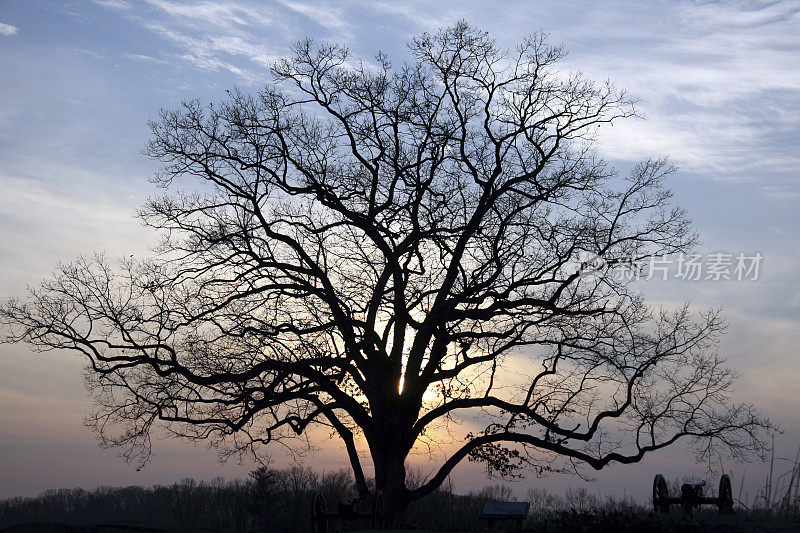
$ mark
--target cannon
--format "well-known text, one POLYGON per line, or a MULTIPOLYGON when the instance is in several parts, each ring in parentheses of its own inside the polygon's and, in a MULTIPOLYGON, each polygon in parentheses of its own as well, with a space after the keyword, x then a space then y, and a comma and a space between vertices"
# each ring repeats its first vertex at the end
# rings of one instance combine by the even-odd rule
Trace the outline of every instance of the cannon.
POLYGON ((325 533, 329 531, 328 524, 332 521, 340 526, 347 521, 365 520, 369 521, 372 529, 382 529, 385 518, 385 503, 382 491, 377 491, 371 498, 357 498, 348 503, 339 503, 338 511, 329 511, 324 497, 320 492, 314 495, 311 512, 312 526, 313 533, 325 533))
POLYGON ((662 474, 657 474, 654 479, 653 486, 653 506, 655 514, 668 514, 670 504, 680 505, 685 513, 692 517, 694 509, 704 504, 717 506, 720 514, 733 514, 733 504, 732 487, 730 478, 727 474, 723 474, 720 480, 718 493, 717 497, 704 496, 703 491, 706 482, 684 483, 681 487, 681 494, 677 496, 670 496, 666 480, 662 474))

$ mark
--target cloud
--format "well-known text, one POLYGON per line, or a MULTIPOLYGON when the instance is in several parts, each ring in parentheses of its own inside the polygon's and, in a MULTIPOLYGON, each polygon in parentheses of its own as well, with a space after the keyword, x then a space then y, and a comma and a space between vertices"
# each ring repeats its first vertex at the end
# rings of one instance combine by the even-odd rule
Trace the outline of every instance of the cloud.
POLYGON ((446 26, 460 17, 464 18, 468 18, 466 13, 462 12, 454 13, 450 11, 442 11, 443 6, 437 3, 433 3, 413 6, 405 3, 381 0, 372 2, 369 6, 376 11, 381 17, 388 16, 404 19, 408 22, 409 26, 421 30, 429 32, 434 32, 441 28, 446 26))
POLYGON ((275 18, 270 9, 263 6, 256 7, 241 3, 228 1, 214 2, 184 3, 168 0, 146 0, 147 3, 173 18, 173 22, 177 22, 183 25, 204 30, 204 33, 211 33, 220 29, 255 28, 262 26, 270 26, 274 24, 275 18))
MULTIPOLYGON (((381 28, 394 32, 396 27, 415 33, 430 29, 430 19, 439 27, 451 24, 461 17, 489 32, 505 48, 513 47, 523 35, 542 29, 549 32, 552 44, 563 43, 570 52, 563 66, 598 81, 609 78, 638 100, 638 110, 647 120, 626 120, 601 129, 601 154, 608 159, 631 161, 657 155, 669 155, 682 169, 719 181, 740 181, 744 179, 765 182, 773 174, 782 174, 800 192, 800 155, 789 148, 800 132, 800 119, 794 111, 800 101, 800 36, 795 30, 800 22, 800 6, 796 2, 746 3, 700 3, 689 1, 629 4, 612 0, 601 5, 583 4, 577 9, 546 2, 524 5, 510 11, 494 10, 466 0, 458 4, 461 11, 417 4, 406 8, 404 4, 383 0, 369 5, 377 13, 381 28)), ((387 34, 383 39, 387 41, 398 36, 387 34)))
POLYGON ((192 64, 199 69, 206 71, 213 71, 226 70, 243 79, 250 84, 263 81, 263 75, 258 75, 273 59, 270 55, 266 54, 262 48, 240 37, 228 35, 210 33, 205 36, 195 36, 169 27, 163 24, 147 24, 146 28, 174 42, 183 50, 177 57, 192 64), (243 58, 257 64, 258 68, 252 68, 240 60, 243 58))
POLYGON ((18 33, 18 28, 12 25, 4 23, 0 23, 0 34, 6 36, 12 36, 18 33))
POLYGON ((134 253, 138 256, 148 256, 148 247, 153 244, 152 234, 142 231, 141 225, 132 215, 136 207, 143 199, 143 194, 133 197, 124 197, 124 187, 118 183, 111 187, 103 187, 94 180, 82 182, 77 170, 66 165, 62 168, 54 168, 52 163, 46 161, 37 164, 34 171, 38 176, 59 175, 63 181, 45 181, 23 177, 15 172, 0 171, 0 235, 0 264, 3 274, 0 280, 0 295, 18 294, 28 281, 45 278, 58 261, 104 249, 112 259, 134 253), (32 233, 39 236, 34 244, 29 240, 32 233))
POLYGON ((345 31, 349 35, 349 24, 345 15, 332 4, 319 5, 315 7, 306 3, 289 0, 277 0, 280 4, 297 13, 309 19, 330 31, 337 32, 340 36, 345 31))
MULTIPOLYGON (((277 58, 271 51, 275 36, 286 32, 281 17, 268 5, 231 1, 190 3, 172 0, 146 0, 145 9, 140 9, 123 14, 127 19, 173 43, 177 49, 174 53, 163 52, 164 58, 172 57, 191 64, 196 68, 206 71, 227 71, 244 80, 247 85, 264 81, 264 69, 277 58)), ((162 60, 132 52, 125 56, 133 60, 157 62, 162 60)))
POLYGON ((132 8, 129 2, 125 0, 94 0, 95 3, 101 6, 117 10, 128 10, 132 8))
POLYGON ((125 57, 132 60, 148 62, 162 64, 167 64, 168 62, 167 60, 155 58, 147 55, 139 54, 126 53, 125 57))
MULTIPOLYGON (((584 71, 590 79, 601 80, 608 76, 639 100, 639 112, 647 119, 622 121, 603 130, 601 154, 608 159, 637 160, 655 155, 668 155, 683 169, 721 181, 758 180, 775 173, 797 176, 800 159, 784 145, 800 131, 800 120, 794 111, 800 98, 800 37, 795 30, 800 21, 800 8, 795 2, 777 2, 766 5, 680 2, 629 7, 613 2, 609 9, 588 5, 565 22, 565 8, 537 4, 509 12, 492 10, 479 3, 465 2, 455 7, 419 3, 410 5, 384 0, 374 2, 352 1, 329 4, 281 0, 257 4, 247 0, 203 1, 193 5, 183 0, 146 0, 147 9, 128 10, 124 16, 173 43, 177 51, 160 56, 176 58, 206 72, 227 71, 251 86, 264 82, 266 66, 285 54, 288 43, 307 35, 344 42, 360 55, 369 56, 380 47, 396 61, 407 36, 449 25, 461 17, 488 30, 505 46, 512 46, 523 35, 536 29, 531 20, 557 33, 553 41, 563 40, 572 53, 565 67, 584 71)), ((800 182, 789 180, 780 196, 791 197, 793 188, 800 192, 800 182)), ((123 0, 99 0, 102 5, 123 7, 123 0)), ((147 61, 133 50, 129 58, 147 61)))
POLYGON ((767 197, 780 200, 796 200, 800 199, 800 189, 785 184, 781 185, 766 185, 760 188, 767 197))
POLYGON ((681 3, 662 17, 651 17, 640 27, 648 35, 621 36, 612 27, 609 42, 594 49, 580 50, 573 64, 588 65, 592 77, 610 76, 640 99, 639 107, 648 120, 622 123, 608 134, 609 148, 615 158, 632 159, 644 157, 654 149, 668 153, 684 169, 719 177, 755 174, 760 178, 771 173, 798 173, 800 157, 786 155, 784 140, 800 132, 800 120, 794 112, 800 97, 800 38, 795 29, 800 22, 800 10, 795 3, 778 2, 765 7, 736 4, 711 4, 681 3))

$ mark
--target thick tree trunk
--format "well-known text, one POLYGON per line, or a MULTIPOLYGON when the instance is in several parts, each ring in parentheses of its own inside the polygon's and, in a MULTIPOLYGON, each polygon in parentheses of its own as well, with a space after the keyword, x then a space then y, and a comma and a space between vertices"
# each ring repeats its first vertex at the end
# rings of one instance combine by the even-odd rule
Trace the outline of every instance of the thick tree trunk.
POLYGON ((410 436, 414 422, 418 416, 419 406, 401 394, 399 386, 402 373, 402 369, 399 364, 385 367, 381 376, 381 386, 375 388, 380 392, 369 398, 375 424, 367 436, 367 440, 373 462, 375 474, 375 490, 384 494, 386 525, 399 525, 411 501, 411 493, 406 486, 406 467, 405 463, 414 441, 410 436))
POLYGON ((373 439, 368 439, 375 472, 375 491, 382 491, 384 497, 387 525, 394 525, 399 523, 410 502, 410 493, 406 487, 406 468, 405 464, 410 448, 407 442, 407 437, 410 426, 406 421, 409 417, 405 415, 404 410, 396 398, 390 398, 375 411, 381 411, 376 418, 380 421, 376 432, 372 434, 373 439))
POLYGON ((409 493, 406 487, 406 473, 405 464, 406 454, 399 454, 392 442, 386 442, 385 453, 381 453, 374 459, 376 491, 381 490, 384 496, 387 526, 397 524, 402 518, 410 502, 409 493))

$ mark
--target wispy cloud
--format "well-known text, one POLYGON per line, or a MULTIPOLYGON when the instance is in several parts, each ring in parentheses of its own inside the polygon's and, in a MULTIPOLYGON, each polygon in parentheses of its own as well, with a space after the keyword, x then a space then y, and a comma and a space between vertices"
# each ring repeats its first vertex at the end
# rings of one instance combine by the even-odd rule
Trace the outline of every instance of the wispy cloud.
POLYGON ((330 3, 317 3, 313 5, 306 2, 302 2, 291 0, 276 0, 282 5, 332 32, 336 32, 343 38, 350 38, 350 24, 346 15, 336 4, 330 3))
MULTIPOLYGON (((285 32, 280 18, 269 5, 230 1, 191 3, 173 0, 145 0, 151 8, 127 12, 125 16, 146 29, 173 43, 178 50, 172 54, 165 51, 165 55, 190 63, 196 68, 207 71, 229 71, 249 85, 264 81, 264 68, 277 58, 272 49, 276 34, 281 35, 285 32)), ((125 57, 141 61, 161 61, 152 57, 132 51, 125 57)))
POLYGON ((140 61, 156 63, 161 64, 166 64, 169 62, 164 59, 159 59, 151 56, 140 54, 126 53, 125 56, 127 58, 136 61, 140 61))
POLYGON ((47 276, 56 262, 81 253, 87 254, 97 249, 107 251, 112 259, 133 253, 141 257, 147 255, 149 246, 154 244, 147 234, 143 234, 141 226, 132 216, 133 208, 130 198, 119 198, 113 195, 115 191, 104 189, 97 183, 82 183, 72 174, 73 168, 66 171, 39 163, 38 168, 42 175, 60 175, 65 185, 58 181, 47 182, 21 177, 14 173, 0 171, 0 196, 4 200, 0 207, 0 266, 3 270, 0 294, 11 294, 15 287, 22 287, 26 283, 47 276), (41 236, 34 246, 28 241, 31 231, 41 236), (33 218, 29 213, 38 213, 33 218))
POLYGON ((259 75, 259 70, 263 70, 273 59, 269 54, 265 53, 263 49, 241 37, 230 35, 212 35, 195 37, 190 34, 171 28, 164 24, 145 24, 146 28, 174 42, 183 51, 176 56, 202 70, 211 71, 227 70, 248 83, 263 81, 263 74, 259 75), (253 67, 251 63, 255 63, 258 67, 253 67))
POLYGON ((378 0, 371 3, 370 7, 382 16, 387 17, 392 17, 407 21, 410 27, 423 31, 434 31, 449 24, 455 19, 468 17, 463 11, 454 12, 438 3, 428 3, 423 6, 419 5, 415 6, 402 2, 378 0))
MULTIPOLYGON (((682 2, 640 5, 629 9, 613 2, 609 8, 587 5, 566 24, 559 18, 566 9, 559 6, 520 6, 519 10, 501 11, 473 2, 451 5, 351 0, 329 3, 277 0, 257 4, 247 0, 190 3, 183 0, 146 0, 147 9, 128 10, 126 0, 96 0, 102 5, 120 10, 128 18, 173 43, 177 51, 162 56, 176 58, 204 71, 228 71, 251 86, 264 81, 266 67, 285 54, 288 44, 307 35, 343 42, 368 56, 378 48, 397 53, 408 35, 439 29, 462 17, 488 30, 506 46, 538 27, 530 22, 552 27, 572 52, 566 66, 599 80, 609 76, 639 101, 639 109, 646 121, 626 120, 603 132, 602 154, 610 159, 634 160, 656 155, 669 155, 682 169, 708 175, 720 181, 741 181, 769 173, 800 174, 800 155, 791 155, 780 141, 800 133, 800 119, 794 111, 800 102, 800 4, 784 1, 767 4, 682 2)), ((129 59, 148 61, 139 51, 130 50, 129 59)), ((800 191, 800 180, 782 185, 800 191)), ((773 197, 792 198, 787 191, 773 197)))
POLYGON ((175 18, 174 22, 179 22, 184 25, 203 30, 206 34, 223 29, 240 29, 245 27, 254 28, 273 25, 275 17, 271 14, 271 10, 265 6, 256 6, 230 1, 187 3, 170 0, 145 0, 150 4, 169 16, 175 18))
POLYGON ((104 7, 112 9, 121 10, 127 10, 131 9, 131 5, 128 1, 124 0, 94 0, 95 3, 104 7))
POLYGON ((565 66, 596 80, 611 79, 639 101, 637 108, 646 120, 625 120, 603 130, 601 152, 607 158, 632 161, 655 155, 669 155, 682 169, 725 181, 760 180, 775 172, 794 176, 794 186, 800 192, 800 155, 786 149, 786 143, 800 135, 800 118, 795 111, 800 103, 800 33, 800 4, 791 1, 710 3, 688 1, 627 3, 611 1, 602 5, 582 4, 578 10, 548 3, 521 5, 515 10, 494 10, 465 0, 457 9, 436 4, 411 4, 381 0, 363 8, 378 13, 383 25, 428 32, 449 24, 462 17, 490 32, 504 46, 513 46, 522 35, 541 29, 550 32, 553 43, 563 42, 570 51, 565 66))
POLYGON ((796 200, 800 199, 800 189, 787 185, 766 185, 761 188, 767 197, 784 200, 796 200))
POLYGON ((18 28, 12 25, 4 23, 0 23, 0 35, 8 36, 12 36, 18 33, 18 28))
POLYGON ((788 158, 780 139, 800 132, 800 119, 794 111, 800 101, 800 37, 796 30, 800 22, 800 8, 795 2, 779 2, 763 7, 735 3, 677 4, 674 12, 665 15, 663 24, 659 26, 652 17, 640 28, 648 35, 630 36, 594 50, 582 50, 575 59, 594 76, 610 76, 641 100, 639 106, 647 120, 624 123, 607 133, 609 154, 622 159, 636 159, 655 151, 670 154, 684 169, 737 179, 743 175, 756 173, 762 176, 771 172, 797 172, 800 167, 800 156, 788 158), (617 48, 624 50, 625 58, 608 52, 617 48))

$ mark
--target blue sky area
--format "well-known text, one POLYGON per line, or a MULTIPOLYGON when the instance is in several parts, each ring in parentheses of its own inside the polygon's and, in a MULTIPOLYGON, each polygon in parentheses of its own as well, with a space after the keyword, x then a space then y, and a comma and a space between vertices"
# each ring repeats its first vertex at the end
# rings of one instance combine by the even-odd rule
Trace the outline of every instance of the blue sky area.
MULTIPOLYGON (((379 48, 398 64, 408 57, 405 44, 411 37, 464 19, 488 31, 509 48, 526 34, 542 29, 571 52, 562 65, 599 81, 610 79, 637 99, 641 118, 618 123, 600 134, 600 154, 623 170, 646 157, 668 155, 680 169, 671 180, 676 203, 687 210, 703 240, 698 253, 763 254, 758 281, 652 281, 643 286, 653 302, 674 305, 688 300, 698 308, 723 306, 730 326, 720 350, 740 373, 736 398, 754 402, 786 430, 776 437, 777 456, 793 458, 800 441, 800 285, 800 150, 800 2, 549 2, 247 1, 185 2, 177 0, 20 1, 0 0, 0 298, 24 294, 25 286, 43 280, 58 262, 101 249, 111 256, 145 255, 154 237, 130 216, 154 188, 147 180, 157 167, 140 153, 149 136, 147 120, 184 99, 218 100, 234 85, 251 91, 268 81, 267 66, 303 36, 346 43, 358 57, 372 58, 379 48)), ((140 473, 107 450, 99 450, 81 418, 91 407, 81 381, 81 361, 69 353, 32 354, 25 345, 0 345, 0 497, 30 495, 56 487, 166 483, 185 477, 243 476, 253 465, 217 464, 214 452, 169 440, 156 441, 154 462, 140 473)), ((646 494, 653 474, 660 470, 672 477, 703 475, 704 467, 679 446, 636 465, 599 472, 590 490, 602 493, 646 494)), ((460 491, 482 486, 487 480, 474 464, 458 468, 453 480, 460 491)), ((323 445, 314 462, 318 469, 347 466, 337 444, 323 445)), ((752 495, 765 476, 764 465, 748 465, 744 489, 752 495)), ((547 482, 555 492, 585 483, 573 477, 556 477, 547 482)), ((518 494, 544 483, 533 476, 514 485, 518 494)), ((745 467, 732 465, 736 492, 745 467)))

